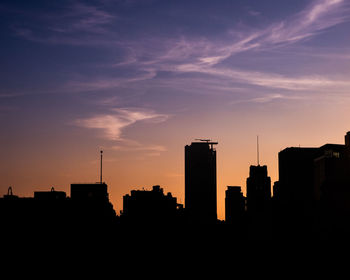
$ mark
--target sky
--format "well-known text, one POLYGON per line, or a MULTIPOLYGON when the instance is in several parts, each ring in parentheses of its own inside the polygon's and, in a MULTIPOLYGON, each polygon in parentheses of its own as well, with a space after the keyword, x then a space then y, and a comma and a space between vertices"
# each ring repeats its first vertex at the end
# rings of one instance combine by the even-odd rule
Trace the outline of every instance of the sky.
POLYGON ((328 143, 344 144, 344 136, 350 129, 350 2, 345 0, 217 0, 159 0, 31 1, 3 0, 0 4, 0 129, 0 195, 6 194, 10 185, 15 195, 32 197, 34 191, 56 189, 70 193, 70 184, 77 182, 99 182, 99 152, 103 149, 103 180, 108 184, 110 199, 117 213, 122 209, 122 196, 134 189, 151 189, 153 185, 160 185, 163 189, 177 197, 179 203, 184 203, 184 146, 199 138, 217 140, 217 181, 218 218, 224 219, 224 197, 227 186, 241 186, 244 194, 250 165, 257 165, 256 141, 259 134, 260 165, 267 165, 272 183, 278 180, 278 152, 289 146, 316 147, 328 143))

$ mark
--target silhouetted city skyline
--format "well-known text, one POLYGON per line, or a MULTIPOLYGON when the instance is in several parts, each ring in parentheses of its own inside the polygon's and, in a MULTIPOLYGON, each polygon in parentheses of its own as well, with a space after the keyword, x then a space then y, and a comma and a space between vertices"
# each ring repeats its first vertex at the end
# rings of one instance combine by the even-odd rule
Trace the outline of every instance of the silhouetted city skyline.
POLYGON ((217 220, 216 159, 216 152, 212 146, 218 142, 203 141, 195 142, 185 146, 185 183, 185 205, 179 204, 170 192, 164 193, 164 189, 155 184, 151 190, 141 189, 131 189, 130 194, 123 195, 123 209, 118 216, 109 200, 108 185, 104 182, 92 183, 72 183, 69 197, 65 192, 57 190, 53 187, 48 191, 34 191, 34 197, 20 197, 15 194, 13 188, 9 187, 7 192, 0 200, 0 223, 6 227, 10 226, 53 227, 61 228, 98 227, 104 229, 120 229, 139 226, 151 228, 168 227, 189 227, 206 226, 222 228, 227 231, 234 231, 248 238, 271 238, 277 233, 289 238, 305 238, 311 236, 318 238, 327 238, 336 236, 344 236, 350 232, 350 131, 345 136, 345 144, 326 144, 318 148, 288 147, 279 152, 279 180, 275 182, 271 194, 271 182, 266 165, 251 165, 249 175, 246 181, 247 194, 245 198, 239 186, 227 186, 225 202, 225 220, 217 220))

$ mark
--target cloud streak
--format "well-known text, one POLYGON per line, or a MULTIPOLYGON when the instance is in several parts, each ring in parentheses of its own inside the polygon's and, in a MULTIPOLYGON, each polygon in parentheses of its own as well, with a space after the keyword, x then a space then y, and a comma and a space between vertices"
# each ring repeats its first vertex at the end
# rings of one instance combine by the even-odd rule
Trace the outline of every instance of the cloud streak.
MULTIPOLYGON (((331 27, 349 20, 349 3, 343 0, 319 0, 311 2, 304 10, 285 19, 261 28, 249 29, 251 30, 229 28, 224 38, 214 40, 207 38, 186 37, 185 34, 179 37, 161 38, 153 36, 142 35, 135 40, 122 40, 117 36, 117 32, 107 27, 118 18, 108 11, 81 3, 70 7, 70 11, 60 16, 59 22, 64 18, 68 19, 67 23, 59 23, 48 25, 53 34, 46 39, 52 42, 59 41, 59 43, 79 43, 81 37, 73 38, 72 35, 79 31, 87 37, 80 42, 90 44, 108 42, 110 47, 122 49, 126 60, 110 63, 109 67, 129 73, 125 76, 105 77, 95 78, 84 81, 73 81, 66 83, 64 90, 73 92, 86 91, 98 91, 142 84, 146 81, 156 80, 159 84, 164 78, 157 76, 161 72, 174 73, 173 80, 179 79, 177 75, 182 74, 195 73, 216 78, 229 79, 238 83, 268 88, 290 90, 310 90, 327 88, 328 89, 336 86, 349 87, 349 83, 345 80, 313 75, 294 77, 273 73, 250 70, 241 70, 232 63, 229 59, 244 52, 256 52, 285 47, 313 37, 331 27), (95 35, 104 34, 103 38, 95 35), (93 40, 84 40, 89 38, 93 40)), ((17 30, 18 34, 27 39, 43 41, 45 39, 29 29, 23 28, 17 30)), ((113 122, 113 117, 109 116, 106 122, 113 122)), ((173 82, 174 86, 181 83, 173 82)))
MULTIPOLYGON (((216 64, 233 55, 242 52, 277 45, 294 43, 313 36, 326 29, 348 20, 349 3, 343 0, 314 0, 302 11, 288 18, 252 32, 237 30, 228 27, 231 38, 226 38, 221 42, 214 42, 209 38, 195 38, 191 40, 184 35, 179 38, 153 38, 147 35, 141 35, 150 48, 157 50, 158 56, 149 60, 177 60, 181 58, 188 58, 194 55, 200 61, 211 65, 216 64)), ((40 24, 39 29, 49 31, 47 34, 22 25, 15 28, 17 35, 29 40, 61 44, 79 44, 80 39, 82 44, 92 44, 103 41, 108 42, 113 49, 117 46, 135 50, 140 43, 139 36, 137 42, 121 40, 115 23, 122 18, 103 6, 93 6, 78 2, 70 6, 60 14, 49 14, 39 17, 46 24, 40 24), (93 36, 101 33, 104 38, 93 36)))
POLYGON ((53 26, 49 26, 49 29, 56 32, 61 33, 90 32, 88 33, 105 33, 106 31, 105 25, 111 24, 116 17, 108 12, 93 6, 78 2, 70 7, 69 11, 59 16, 47 16, 55 20, 53 26))
MULTIPOLYGON (((283 21, 271 25, 266 28, 246 34, 240 34, 241 39, 233 43, 220 45, 216 43, 201 41, 202 49, 197 57, 190 62, 170 66, 169 71, 174 71, 180 73, 199 73, 207 75, 229 79, 242 83, 269 88, 289 90, 303 90, 328 89, 334 87, 341 87, 350 88, 350 83, 346 80, 339 80, 317 75, 312 75, 297 77, 290 77, 279 74, 264 72, 240 70, 227 65, 223 67, 222 63, 227 59, 237 54, 248 51, 267 50, 273 48, 280 48, 313 37, 328 28, 349 20, 349 17, 345 11, 349 11, 349 4, 342 0, 320 0, 318 1, 313 1, 306 9, 295 15, 283 21)), ((184 42, 183 38, 180 44, 176 45, 163 57, 170 61, 182 55, 186 54, 190 56, 194 49, 198 49, 199 42, 184 42)), ((166 63, 162 66, 166 68, 166 63)))
POLYGON ((319 0, 313 2, 310 6, 290 19, 274 25, 270 28, 269 34, 265 39, 266 41, 274 44, 287 43, 293 43, 313 36, 326 29, 341 23, 350 19, 346 12, 349 10, 348 5, 344 0, 319 0))
POLYGON ((73 123, 78 126, 91 129, 98 129, 102 131, 102 137, 108 140, 123 140, 122 135, 123 130, 128 127, 138 122, 147 122, 156 123, 163 122, 167 120, 169 116, 164 114, 157 114, 152 111, 148 111, 140 109, 130 108, 119 108, 117 109, 113 109, 113 113, 96 115, 95 116, 76 120, 73 123))
POLYGON ((294 96, 296 95, 290 96, 277 93, 275 94, 268 94, 264 96, 260 97, 250 98, 251 99, 236 100, 230 103, 232 105, 240 104, 245 103, 258 103, 263 104, 276 101, 283 100, 303 100, 307 99, 303 96, 294 96))
POLYGON ((18 23, 13 26, 13 29, 16 35, 25 39, 31 41, 56 45, 103 45, 112 44, 115 40, 115 34, 111 31, 112 25, 119 17, 107 11, 102 9, 102 7, 98 7, 80 2, 76 2, 60 12, 30 15, 32 17, 36 17, 36 24, 33 24, 34 20, 29 26, 23 23, 18 23))
MULTIPOLYGON (((228 79, 242 83, 263 87, 290 90, 310 90, 337 87, 345 87, 349 88, 349 82, 321 76, 317 75, 311 75, 296 77, 290 77, 279 74, 265 72, 241 70, 228 65, 224 66, 223 62, 227 59, 242 52, 253 51, 265 51, 274 48, 281 48, 308 39, 333 26, 349 20, 348 12, 350 4, 343 0, 319 0, 313 2, 302 11, 282 21, 270 25, 262 29, 251 32, 230 32, 237 35, 222 41, 214 41, 204 38, 197 40, 190 40, 182 37, 177 41, 171 40, 165 43, 168 48, 162 54, 156 53, 147 56, 149 61, 143 61, 135 56, 131 59, 129 57, 130 64, 139 67, 152 66, 155 74, 158 71, 168 71, 178 73, 198 73, 228 79)), ((133 53, 140 53, 140 50, 133 53)))
POLYGON ((293 77, 288 77, 278 74, 253 71, 244 71, 236 69, 205 67, 195 64, 187 64, 178 66, 176 70, 180 72, 194 72, 217 76, 235 80, 236 82, 247 83, 253 85, 271 88, 290 90, 309 90, 327 88, 338 86, 350 87, 350 82, 345 80, 336 80, 314 75, 315 76, 293 77))
POLYGON ((131 152, 141 152, 149 156, 158 156, 162 154, 160 153, 167 151, 166 147, 165 147, 161 145, 149 145, 141 144, 138 142, 134 141, 130 142, 131 141, 127 141, 122 143, 124 145, 116 145, 111 147, 111 149, 116 151, 131 152))
POLYGON ((157 76, 157 70, 150 68, 145 69, 141 69, 137 71, 139 73, 134 73, 131 75, 124 77, 97 78, 91 79, 88 81, 78 81, 76 80, 68 82, 64 85, 64 91, 74 92, 91 91, 98 91, 108 89, 116 88, 129 85, 138 82, 146 80, 150 80, 157 76))
MULTIPOLYGON (((274 47, 280 47, 301 41, 311 37, 328 28, 349 20, 349 17, 345 11, 349 11, 349 5, 343 0, 318 0, 311 3, 306 9, 295 15, 287 19, 271 25, 263 29, 259 30, 247 35, 243 35, 243 38, 230 45, 220 47, 212 48, 215 53, 210 56, 200 58, 198 62, 210 65, 215 65, 235 54, 251 50, 264 49, 274 47)), ((236 32, 231 33, 236 34, 236 32)))

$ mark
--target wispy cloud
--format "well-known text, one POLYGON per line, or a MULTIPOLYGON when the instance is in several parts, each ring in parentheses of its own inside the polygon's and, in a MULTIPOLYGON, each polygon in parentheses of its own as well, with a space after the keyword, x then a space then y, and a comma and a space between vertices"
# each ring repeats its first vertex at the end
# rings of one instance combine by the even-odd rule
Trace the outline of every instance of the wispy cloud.
POLYGON ((93 129, 98 129, 102 131, 101 136, 108 140, 122 140, 122 133, 125 128, 134 124, 137 122, 145 121, 155 123, 162 122, 168 119, 169 116, 164 114, 158 114, 152 111, 147 111, 143 109, 133 108, 119 108, 117 109, 113 109, 111 113, 105 114, 96 115, 92 117, 84 118, 75 120, 73 124, 83 127, 93 129))
MULTIPOLYGON (((286 46, 312 37, 329 28, 336 25, 349 20, 349 4, 342 0, 318 0, 314 1, 301 12, 282 21, 276 22, 262 28, 244 31, 231 28, 228 33, 230 36, 221 40, 211 40, 208 38, 198 38, 190 39, 184 36, 177 39, 166 40, 165 42, 154 42, 154 45, 163 46, 163 53, 158 47, 157 52, 148 54, 148 64, 180 64, 186 61, 202 66, 215 66, 230 57, 248 51, 257 51, 286 46)), ((127 60, 132 64, 145 62, 133 55, 133 59, 127 60)))
POLYGON ((178 72, 195 72, 218 76, 236 80, 236 81, 264 87, 284 89, 289 90, 304 90, 319 89, 327 87, 327 88, 335 86, 343 86, 350 87, 350 82, 346 80, 336 80, 314 75, 315 76, 291 77, 287 77, 279 74, 251 71, 244 71, 236 69, 205 67, 195 64, 185 64, 177 67, 178 72))
POLYGON ((105 25, 110 24, 116 17, 108 12, 93 6, 82 3, 76 2, 71 6, 67 12, 62 14, 58 16, 49 15, 45 16, 49 19, 54 19, 55 21, 52 25, 47 27, 53 31, 61 33, 86 32, 97 33, 105 33, 106 31, 105 25))
MULTIPOLYGON (((68 7, 67 11, 58 15, 46 15, 44 23, 39 27, 40 31, 21 25, 15 28, 17 35, 32 41, 62 44, 99 44, 108 45, 113 48, 118 47, 129 51, 131 55, 124 61, 115 63, 115 66, 122 66, 128 64, 147 64, 152 65, 164 63, 182 63, 186 60, 192 60, 197 63, 214 66, 233 55, 246 51, 264 49, 298 42, 311 37, 328 28, 349 20, 349 3, 344 0, 314 0, 304 10, 283 20, 261 28, 255 28, 248 30, 243 30, 228 26, 229 37, 214 40, 202 37, 189 39, 185 33, 179 37, 163 38, 158 38, 141 33, 142 41, 138 35, 136 41, 126 41, 120 38, 117 31, 118 27, 114 23, 119 17, 102 6, 98 7, 81 3, 77 3, 68 7), (103 36, 94 36, 102 33, 103 36), (42 32, 45 28, 47 32, 42 32)), ((256 11, 251 12, 256 15, 256 11)))
POLYGON ((252 10, 252 9, 248 11, 248 14, 254 17, 260 16, 261 14, 261 12, 254 10, 252 10))
MULTIPOLYGON (((232 56, 243 52, 250 51, 265 50, 273 48, 280 48, 312 37, 326 29, 348 20, 349 3, 347 3, 343 0, 320 0, 314 1, 301 12, 286 19, 259 30, 246 33, 239 32, 238 35, 241 39, 228 43, 230 39, 222 43, 201 41, 202 51, 197 52, 197 57, 185 63, 180 63, 170 66, 168 70, 183 73, 199 73, 233 80, 240 83, 244 83, 263 87, 290 90, 309 90, 329 88, 337 86, 349 88, 350 84, 347 80, 330 78, 317 75, 298 76, 290 77, 274 73, 242 70, 233 68, 229 65, 223 66, 222 62, 232 56)), ((182 54, 190 54, 194 49, 198 49, 198 42, 186 42, 182 39, 181 44, 177 45, 163 57, 171 61, 171 54, 174 58, 182 54)))
MULTIPOLYGON (((349 3, 343 0, 318 0, 312 2, 305 10, 282 21, 272 24, 267 27, 244 34, 238 32, 240 39, 230 44, 221 46, 211 47, 213 54, 209 56, 199 58, 199 62, 209 65, 213 65, 217 64, 231 56, 245 51, 263 49, 274 47, 282 46, 298 42, 311 37, 328 28, 349 20, 349 3)), ((237 34, 237 31, 232 31, 231 34, 237 34)))
MULTIPOLYGON (((200 38, 188 39, 185 34, 177 38, 155 38, 146 34, 140 36, 144 37, 140 48, 145 48, 145 43, 152 49, 156 51, 157 55, 148 54, 150 62, 159 61, 184 59, 193 56, 203 63, 216 64, 230 56, 244 51, 268 47, 272 45, 287 44, 293 43, 313 36, 321 31, 345 21, 349 20, 349 3, 344 0, 314 0, 304 10, 282 21, 277 22, 265 27, 251 31, 240 30, 227 26, 231 38, 225 38, 214 42, 209 38, 200 38)), ((121 17, 101 6, 95 6, 77 2, 60 14, 48 14, 44 16, 40 16, 45 23, 38 27, 41 31, 21 25, 15 28, 16 34, 29 40, 61 44, 78 44, 80 39, 82 44, 90 44, 108 42, 111 47, 125 47, 134 52, 140 44, 139 35, 137 42, 121 40, 117 33, 118 27, 112 24, 121 17), (104 38, 98 37, 91 37, 95 34, 102 34, 104 38), (50 31, 43 34, 42 30, 50 31)), ((133 58, 127 61, 133 63, 141 58, 133 58)), ((250 14, 256 15, 260 13, 251 9, 250 14)))
POLYGON ((119 18, 117 16, 99 7, 98 7, 80 2, 75 2, 75 3, 67 7, 60 12, 55 11, 55 13, 39 14, 31 15, 36 18, 36 25, 33 20, 29 26, 24 23, 17 23, 12 27, 16 35, 25 39, 41 43, 55 44, 62 45, 99 45, 112 44, 115 39, 116 38, 112 37, 111 24, 119 18))
MULTIPOLYGON (((349 2, 344 0, 317 0, 311 2, 305 9, 285 19, 260 28, 239 29, 228 26, 228 31, 224 37, 213 40, 209 38, 184 35, 164 38, 142 34, 133 41, 130 36, 128 41, 121 41, 112 28, 107 28, 117 17, 108 11, 84 4, 78 4, 71 6, 69 12, 61 15, 59 23, 50 23, 49 28, 53 33, 48 38, 41 37, 34 31, 25 27, 17 29, 17 34, 27 39, 38 40, 47 40, 70 43, 99 43, 104 40, 108 41, 108 46, 122 49, 126 60, 110 62, 109 67, 114 67, 126 73, 124 77, 104 77, 85 80, 76 80, 66 83, 64 90, 73 92, 86 91, 97 91, 134 85, 140 82, 152 80, 158 77, 158 72, 183 73, 197 73, 209 76, 232 80, 242 84, 289 90, 304 90, 326 88, 330 88, 334 86, 343 86, 348 87, 349 83, 345 80, 313 75, 289 77, 281 74, 249 70, 241 70, 233 65, 228 59, 244 52, 252 51, 256 52, 285 47, 313 37, 331 27, 349 20, 349 2), (80 36, 74 37, 78 30, 85 36, 82 42, 80 36), (94 36, 101 33, 105 36, 94 36), (65 17, 67 22, 61 21, 65 17)), ((160 83, 164 77, 156 80, 160 83)), ((175 75, 174 79, 179 79, 175 75)))
POLYGON ((106 89, 117 88, 129 84, 154 78, 157 74, 156 70, 151 68, 145 69, 140 69, 136 71, 131 75, 124 77, 95 78, 85 81, 78 81, 76 80, 68 82, 64 85, 64 90, 72 92, 91 91, 105 90, 106 89))
POLYGON ((22 96, 25 94, 21 93, 0 93, 0 99, 14 98, 15 97, 22 96))
POLYGON ((160 156, 162 152, 168 151, 163 145, 147 144, 141 143, 135 140, 126 138, 123 135, 124 129, 138 122, 157 123, 163 122, 168 119, 169 115, 155 113, 155 112, 138 108, 119 108, 111 110, 114 112, 107 114, 103 114, 81 119, 74 120, 73 124, 82 127, 101 131, 100 137, 115 143, 110 146, 104 148, 111 150, 121 152, 136 152, 145 156, 160 156))
POLYGON ((259 97, 252 98, 248 99, 236 100, 232 101, 230 104, 234 105, 238 104, 247 103, 260 103, 262 104, 276 101, 281 100, 304 100, 307 98, 304 96, 289 95, 276 93, 277 94, 267 94, 263 96, 259 97))
MULTIPOLYGON (((273 48, 282 48, 312 37, 329 28, 336 25, 349 20, 349 3, 343 0, 319 0, 312 2, 302 11, 282 21, 274 23, 266 27, 252 31, 242 32, 231 32, 233 38, 226 38, 222 41, 218 40, 214 41, 204 38, 200 38, 199 40, 189 39, 183 36, 178 41, 171 40, 162 44, 165 48, 163 52, 150 53, 146 62, 135 55, 129 60, 130 64, 144 67, 146 64, 153 69, 154 73, 158 71, 167 71, 179 73, 199 73, 233 80, 239 82, 263 87, 290 90, 309 90, 342 86, 349 87, 349 81, 330 78, 317 75, 313 75, 289 77, 280 74, 264 72, 242 70, 233 68, 229 65, 224 66, 223 62, 227 59, 235 55, 248 51, 264 51, 273 48)), ((134 52, 136 55, 139 51, 134 52)))
POLYGON ((134 151, 146 151, 159 152, 163 152, 168 150, 163 146, 161 145, 143 145, 137 142, 132 143, 134 144, 128 144, 123 146, 119 145, 115 146, 112 147, 113 150, 134 151))
POLYGON ((161 145, 157 145, 151 144, 152 145, 146 144, 142 144, 136 141, 122 141, 119 145, 115 145, 111 147, 112 150, 124 152, 134 152, 141 153, 145 156, 149 156, 153 157, 156 156, 160 156, 163 152, 167 151, 167 148, 161 145))
POLYGON ((349 5, 343 0, 318 0, 311 3, 307 8, 291 18, 271 26, 269 31, 265 39, 266 42, 275 44, 296 42, 313 36, 317 34, 321 31, 343 22, 349 20, 348 10, 349 12, 349 5))

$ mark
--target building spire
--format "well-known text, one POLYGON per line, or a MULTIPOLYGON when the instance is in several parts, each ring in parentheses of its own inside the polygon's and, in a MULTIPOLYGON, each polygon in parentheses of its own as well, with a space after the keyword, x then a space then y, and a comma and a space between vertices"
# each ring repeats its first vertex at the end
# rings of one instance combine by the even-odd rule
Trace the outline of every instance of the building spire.
POLYGON ((103 180, 102 182, 102 162, 103 152, 101 149, 100 154, 100 182, 102 185, 103 180))
POLYGON ((259 153, 259 137, 257 134, 257 165, 260 166, 259 153))

